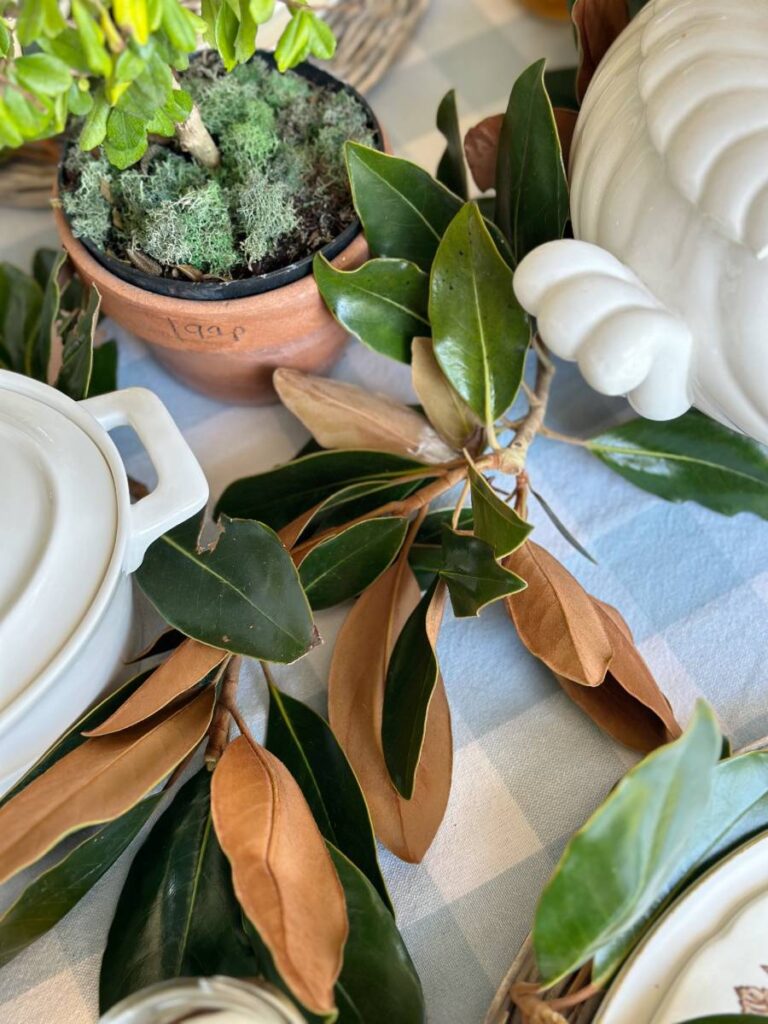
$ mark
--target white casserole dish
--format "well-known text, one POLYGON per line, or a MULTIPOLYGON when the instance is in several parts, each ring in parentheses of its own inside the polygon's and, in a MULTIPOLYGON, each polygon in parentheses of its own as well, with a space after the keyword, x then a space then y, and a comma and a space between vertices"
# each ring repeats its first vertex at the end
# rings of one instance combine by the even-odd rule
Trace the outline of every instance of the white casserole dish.
POLYGON ((132 388, 77 403, 52 388, 18 374, 0 370, 0 795, 7 791, 31 764, 102 694, 124 659, 133 624, 132 572, 139 567, 150 544, 169 529, 192 516, 207 502, 208 486, 200 466, 161 401, 148 390, 132 388), (157 485, 148 496, 131 505, 126 471, 108 431, 121 425, 134 428, 156 469, 157 485))

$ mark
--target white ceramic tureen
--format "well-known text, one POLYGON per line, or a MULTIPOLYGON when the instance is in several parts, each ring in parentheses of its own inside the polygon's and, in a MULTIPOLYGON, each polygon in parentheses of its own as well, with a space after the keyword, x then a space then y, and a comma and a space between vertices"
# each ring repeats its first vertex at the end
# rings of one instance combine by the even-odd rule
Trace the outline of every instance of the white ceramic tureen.
POLYGON ((768 443, 768 2, 764 0, 650 0, 608 51, 589 87, 577 123, 571 159, 571 212, 575 239, 549 243, 529 255, 516 270, 515 290, 521 303, 537 317, 542 338, 557 355, 577 361, 589 384, 605 394, 627 394, 639 414, 663 420, 683 413, 691 405, 768 443))
POLYGON ((150 391, 133 388, 76 403, 52 388, 16 374, 0 370, 0 795, 102 693, 124 656, 132 625, 132 588, 129 576, 141 563, 147 547, 164 532, 191 516, 204 505, 209 491, 203 473, 164 406, 150 391), (125 424, 136 430, 156 469, 158 482, 151 494, 131 506, 125 468, 107 431, 125 424))

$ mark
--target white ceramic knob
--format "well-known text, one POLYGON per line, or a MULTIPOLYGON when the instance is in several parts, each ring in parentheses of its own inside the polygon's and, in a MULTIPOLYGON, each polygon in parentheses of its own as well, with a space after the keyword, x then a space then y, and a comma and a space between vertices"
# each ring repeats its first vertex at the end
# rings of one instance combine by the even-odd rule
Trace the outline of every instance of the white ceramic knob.
POLYGON ((538 318, 541 337, 558 356, 577 361, 589 384, 605 394, 626 394, 638 413, 652 419, 672 419, 692 406, 768 444, 768 2, 760 0, 650 0, 608 51, 589 87, 577 123, 571 158, 571 214, 575 238, 545 245, 522 261, 515 274, 515 291, 523 306, 538 318))

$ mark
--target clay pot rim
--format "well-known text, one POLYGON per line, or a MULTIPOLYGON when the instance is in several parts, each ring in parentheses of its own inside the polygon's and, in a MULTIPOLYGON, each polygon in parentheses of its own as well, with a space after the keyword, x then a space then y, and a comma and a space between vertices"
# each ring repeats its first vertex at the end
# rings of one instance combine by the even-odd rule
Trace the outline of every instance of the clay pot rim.
MULTIPOLYGON (((72 240, 93 262, 111 276, 141 292, 149 292, 158 298, 167 298, 176 302, 205 303, 228 303, 280 291, 302 281, 313 278, 312 270, 314 257, 320 253, 333 263, 362 237, 362 224, 357 216, 330 242, 297 261, 264 274, 227 282, 200 282, 160 277, 146 273, 115 257, 110 256, 85 239, 75 239, 68 217, 57 201, 55 211, 64 223, 58 227, 61 233, 65 228, 72 240)), ((305 61, 292 70, 313 83, 333 87, 351 94, 365 110, 374 133, 375 147, 384 153, 388 148, 386 138, 378 117, 368 101, 352 85, 323 68, 305 61)), ((63 183, 63 165, 70 143, 66 143, 54 183, 54 200, 58 199, 63 183)), ((275 67, 274 55, 271 51, 256 50, 251 60, 258 57, 275 67)))

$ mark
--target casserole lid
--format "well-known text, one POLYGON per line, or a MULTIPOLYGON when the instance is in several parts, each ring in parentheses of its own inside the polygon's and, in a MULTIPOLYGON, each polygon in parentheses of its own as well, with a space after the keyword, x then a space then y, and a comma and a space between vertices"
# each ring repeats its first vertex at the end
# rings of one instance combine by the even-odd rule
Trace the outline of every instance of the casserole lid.
POLYGON ((75 631, 101 587, 115 547, 118 513, 117 495, 110 466, 95 440, 66 412, 69 401, 57 392, 13 374, 0 373, 0 711, 46 668, 75 631))

